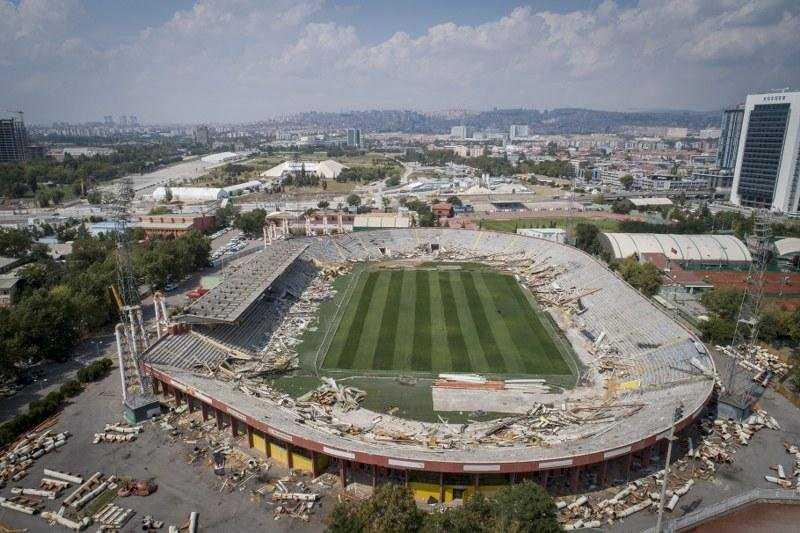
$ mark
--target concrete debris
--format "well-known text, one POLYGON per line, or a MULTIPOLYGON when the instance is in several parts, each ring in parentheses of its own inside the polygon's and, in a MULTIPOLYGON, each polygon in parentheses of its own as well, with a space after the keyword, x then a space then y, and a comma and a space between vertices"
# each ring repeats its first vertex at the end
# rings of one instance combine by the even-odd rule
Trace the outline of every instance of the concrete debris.
POLYGON ((84 517, 79 521, 72 520, 57 513, 55 513, 46 511, 42 513, 42 518, 52 523, 55 523, 74 531, 82 531, 92 524, 92 519, 88 517, 84 517))
POLYGON ((123 434, 111 433, 105 432, 107 433, 98 433, 94 434, 93 444, 104 443, 102 442, 108 443, 131 442, 136 439, 136 434, 123 434))
POLYGON ((12 510, 26 514, 33 515, 38 512, 38 505, 30 505, 28 501, 18 498, 13 498, 9 499, 4 497, 0 497, 0 507, 6 508, 12 510))
POLYGON ((134 441, 144 428, 140 425, 133 426, 123 423, 119 424, 106 424, 103 432, 94 434, 93 444, 104 443, 109 443, 130 442, 134 441))
POLYGON ((79 484, 83 483, 83 478, 79 476, 70 473, 66 473, 55 470, 45 468, 43 472, 45 476, 57 479, 73 484, 79 484))
POLYGON ((18 495, 33 496, 54 500, 58 494, 54 491, 35 489, 15 487, 11 489, 12 494, 18 495))
MULTIPOLYGON (((743 423, 706 417, 701 420, 700 426, 703 436, 697 444, 688 439, 684 454, 672 463, 669 482, 666 493, 665 510, 673 513, 681 499, 690 491, 698 479, 711 479, 715 476, 718 464, 732 462, 738 448, 749 444, 754 434, 763 429, 780 429, 777 421, 763 410, 758 409, 743 423)), ((586 524, 599 522, 604 525, 610 525, 619 520, 646 509, 657 509, 664 477, 664 469, 640 478, 620 489, 611 489, 595 495, 583 495, 570 502, 563 500, 556 503, 560 522, 566 530, 600 526, 590 526, 586 524)), ((794 488, 791 480, 781 478, 781 473, 788 476, 782 465, 774 465, 777 475, 764 476, 767 481, 787 489, 794 488)), ((795 476, 800 475, 800 447, 785 442, 786 451, 795 457, 795 476)))
POLYGON ((791 366, 783 361, 776 355, 772 353, 767 349, 757 345, 743 345, 735 348, 730 346, 718 346, 716 348, 737 361, 739 366, 753 372, 753 381, 764 387, 768 387, 772 383, 781 379, 789 372, 791 366))
MULTIPOLYGON (((0 485, 9 481, 19 481, 26 476, 29 468, 41 457, 65 445, 67 440, 70 436, 69 432, 54 433, 49 430, 31 432, 18 439, 0 458, 0 485)), ((41 426, 47 424, 53 425, 57 419, 52 419, 41 426)))
POLYGON ((112 503, 109 503, 99 509, 92 517, 96 523, 100 524, 102 530, 108 529, 113 530, 122 528, 136 512, 132 509, 126 509, 112 503))
POLYGON ((346 412, 352 410, 357 409, 361 401, 366 397, 366 393, 362 390, 353 387, 349 387, 338 385, 333 378, 325 377, 321 377, 322 385, 315 389, 297 398, 296 402, 300 410, 302 405, 311 402, 323 406, 329 407, 335 405, 339 405, 342 410, 346 412))
POLYGON ((164 526, 164 522, 157 520, 149 515, 147 515, 142 518, 142 530, 148 531, 151 530, 156 530, 160 529, 164 526))

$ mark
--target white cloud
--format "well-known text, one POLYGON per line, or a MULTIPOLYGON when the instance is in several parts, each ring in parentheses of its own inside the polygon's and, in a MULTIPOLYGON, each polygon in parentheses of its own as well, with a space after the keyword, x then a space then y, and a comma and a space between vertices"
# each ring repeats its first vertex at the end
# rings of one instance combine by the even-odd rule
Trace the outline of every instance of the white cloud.
POLYGON ((104 49, 94 48, 79 31, 75 20, 83 14, 77 0, 24 0, 18 5, 0 0, 0 65, 12 69, 11 98, 25 104, 31 117, 85 119, 113 112, 133 112, 148 120, 247 120, 303 109, 382 108, 486 107, 496 105, 615 107, 720 107, 742 98, 747 92, 800 83, 800 5, 791 0, 642 0, 634 7, 623 7, 607 0, 596 8, 563 13, 535 11, 529 7, 516 8, 503 17, 477 25, 436 24, 417 37, 401 31, 376 44, 361 44, 358 28, 326 21, 323 0, 203 0, 160 25, 143 30, 135 40, 104 49))

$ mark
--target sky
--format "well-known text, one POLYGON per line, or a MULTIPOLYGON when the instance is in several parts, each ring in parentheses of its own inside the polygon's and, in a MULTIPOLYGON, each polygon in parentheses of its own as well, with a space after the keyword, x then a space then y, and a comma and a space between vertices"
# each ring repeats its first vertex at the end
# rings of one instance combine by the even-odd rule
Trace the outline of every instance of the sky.
POLYGON ((417 110, 580 107, 615 110, 670 109, 716 110, 743 100, 747 94, 789 87, 800 90, 800 0, 642 0, 562 1, 453 0, 0 0, 0 111, 23 109, 28 123, 101 121, 102 116, 136 114, 143 123, 250 122, 301 111, 335 111, 365 109, 413 109, 417 110))

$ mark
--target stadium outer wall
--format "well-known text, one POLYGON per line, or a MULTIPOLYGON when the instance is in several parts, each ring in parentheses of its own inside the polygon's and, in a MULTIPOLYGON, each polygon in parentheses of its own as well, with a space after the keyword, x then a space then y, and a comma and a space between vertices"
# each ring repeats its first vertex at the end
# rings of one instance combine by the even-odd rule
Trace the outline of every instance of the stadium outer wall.
MULTIPOLYGON (((316 477, 334 464, 342 486, 356 479, 368 478, 373 485, 390 480, 402 482, 411 488, 416 499, 444 503, 477 491, 489 493, 505 484, 531 479, 554 493, 577 493, 590 484, 603 487, 616 480, 627 481, 636 470, 648 468, 653 461, 664 461, 669 427, 622 447, 586 454, 565 456, 557 460, 502 462, 497 465, 468 464, 452 461, 426 461, 415 462, 384 455, 330 447, 324 443, 293 435, 242 413, 234 407, 182 383, 167 372, 143 362, 144 371, 153 378, 153 393, 175 401, 176 406, 186 403, 190 412, 201 411, 204 420, 215 419, 218 430, 228 429, 234 437, 246 435, 249 448, 255 453, 271 458, 286 467, 302 470, 316 477), (420 471, 439 476, 438 484, 429 478, 419 481, 420 471)), ((711 397, 710 393, 696 410, 688 414, 676 424, 676 432, 686 428, 697 420, 711 397)))

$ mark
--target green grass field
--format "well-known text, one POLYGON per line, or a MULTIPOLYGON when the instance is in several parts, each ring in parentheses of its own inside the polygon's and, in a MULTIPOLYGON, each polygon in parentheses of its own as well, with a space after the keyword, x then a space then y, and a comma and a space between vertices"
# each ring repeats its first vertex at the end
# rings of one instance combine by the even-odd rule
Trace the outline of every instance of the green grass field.
MULTIPOLYGON (((554 227, 565 228, 570 219, 565 218, 518 218, 514 219, 482 219, 479 223, 481 229, 495 231, 515 233, 518 228, 547 228, 554 227)), ((619 223, 613 219, 603 219, 581 218, 576 218, 571 219, 572 224, 583 223, 587 223, 597 226, 601 231, 610 232, 618 231, 619 223)))
POLYGON ((571 375, 570 370, 559 347, 543 321, 549 320, 531 302, 513 277, 486 270, 454 268, 444 269, 420 269, 368 269, 361 271, 353 281, 352 295, 340 311, 341 316, 322 363, 324 369, 425 373, 454 372, 518 375, 571 375))

